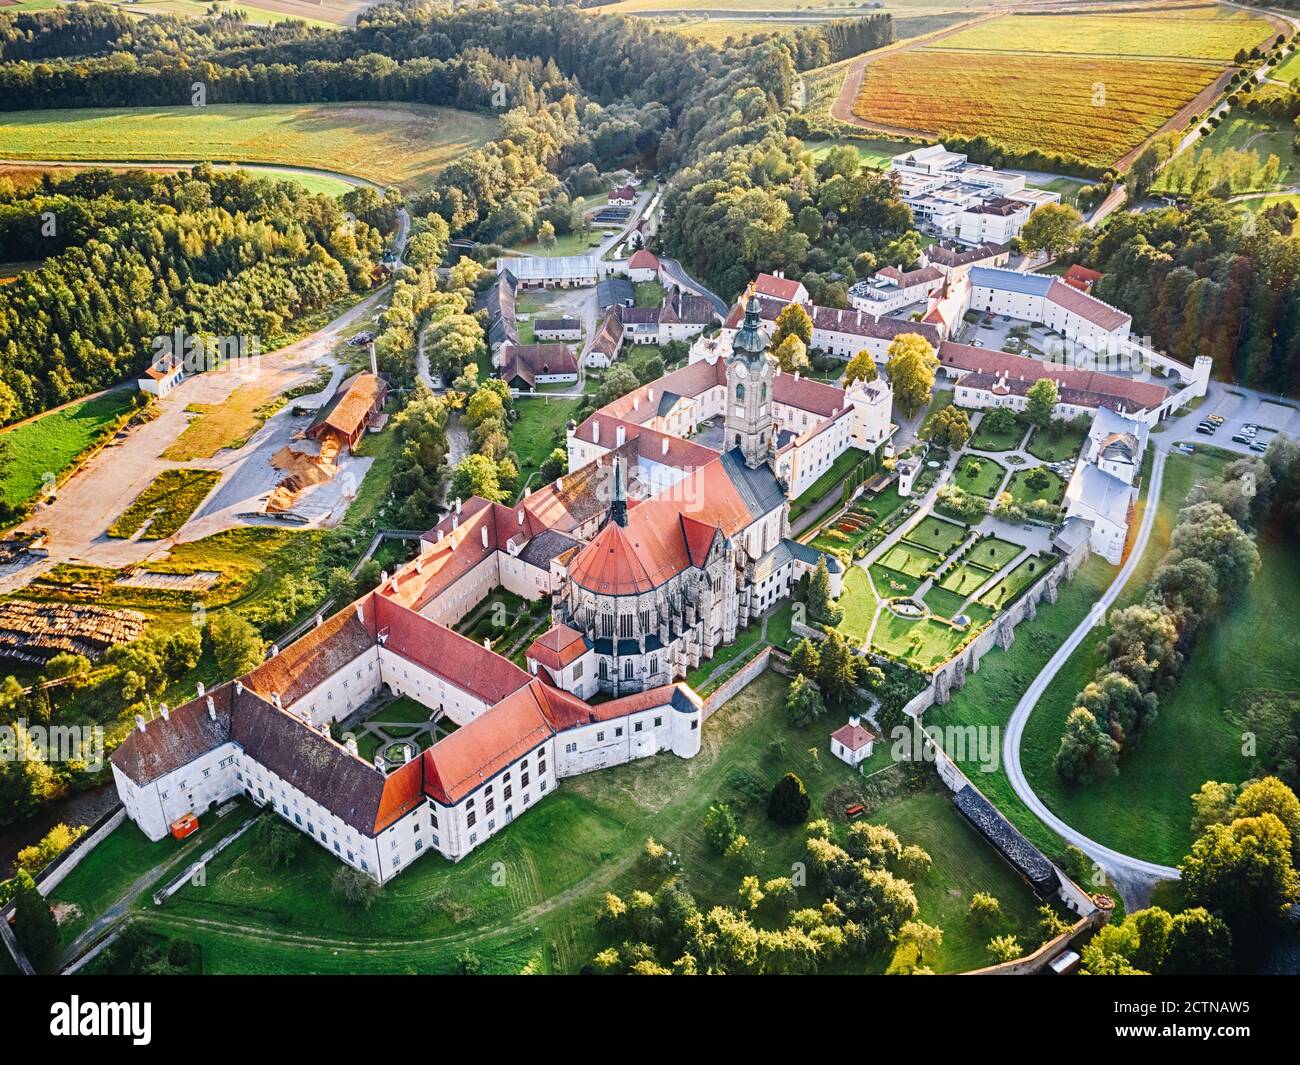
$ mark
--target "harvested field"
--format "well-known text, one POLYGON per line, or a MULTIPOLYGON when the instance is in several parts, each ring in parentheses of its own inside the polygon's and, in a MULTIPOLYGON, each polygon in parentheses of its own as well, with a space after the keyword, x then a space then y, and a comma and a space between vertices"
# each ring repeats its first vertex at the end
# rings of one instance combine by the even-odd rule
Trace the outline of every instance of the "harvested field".
POLYGON ((1139 60, 1055 57, 1050 64, 995 54, 933 50, 900 51, 867 65, 854 113, 887 129, 969 137, 986 135, 1016 150, 1034 150, 1072 156, 1091 166, 1106 167, 1138 146, 1219 77, 1225 68, 1214 64, 1179 61, 1143 62, 1139 60))

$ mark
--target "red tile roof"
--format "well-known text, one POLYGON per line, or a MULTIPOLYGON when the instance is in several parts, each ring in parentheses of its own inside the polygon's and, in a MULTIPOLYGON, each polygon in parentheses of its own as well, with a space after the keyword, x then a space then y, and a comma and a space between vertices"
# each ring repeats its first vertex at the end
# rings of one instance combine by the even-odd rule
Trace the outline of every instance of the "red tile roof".
POLYGON ((1106 332, 1112 332, 1131 323, 1131 316, 1059 280, 1054 280, 1047 292, 1046 298, 1090 322, 1106 332))
POLYGON ((284 706, 292 705, 349 663, 375 646, 374 612, 370 595, 331 616, 242 678, 245 685, 267 700, 278 694, 284 706))
POLYGON ((831 738, 850 750, 855 752, 875 740, 875 735, 859 724, 845 724, 831 734, 831 738))
POLYGON ((375 599, 377 631, 388 650, 416 664, 490 705, 500 701, 528 683, 529 675, 508 659, 391 599, 380 596, 375 599))
POLYGON ((660 264, 658 258, 648 250, 640 249, 633 253, 628 262, 628 270, 648 269, 658 271, 660 264))
POLYGON ((754 291, 760 296, 766 296, 780 300, 786 303, 792 302, 798 294, 800 283, 790 279, 777 277, 768 273, 760 273, 754 282, 754 291))
POLYGON ((1101 279, 1103 275, 1099 272, 1082 266, 1077 263, 1069 267, 1062 278, 1063 282, 1083 292, 1089 292, 1095 283, 1101 279))
POLYGON ((424 791, 445 806, 457 803, 491 778, 544 742, 553 734, 544 707, 540 683, 535 681, 519 689, 424 752, 424 791))
POLYGON ((525 653, 526 658, 532 659, 552 670, 560 670, 571 664, 583 655, 588 648, 586 639, 582 633, 565 624, 556 624, 540 636, 536 638, 525 653))
POLYGON ((1162 404, 1170 394, 1166 386, 1103 373, 1099 371, 1068 368, 1028 357, 944 341, 938 352, 941 365, 963 371, 960 382, 971 387, 991 388, 996 380, 1003 379, 1007 382, 1006 391, 1021 394, 1039 378, 1048 377, 1057 382, 1063 401, 1082 406, 1105 406, 1125 412, 1154 409, 1162 404))
POLYGON ((841 388, 805 377, 797 377, 793 374, 781 373, 773 378, 773 402, 829 417, 847 408, 846 392, 841 388))

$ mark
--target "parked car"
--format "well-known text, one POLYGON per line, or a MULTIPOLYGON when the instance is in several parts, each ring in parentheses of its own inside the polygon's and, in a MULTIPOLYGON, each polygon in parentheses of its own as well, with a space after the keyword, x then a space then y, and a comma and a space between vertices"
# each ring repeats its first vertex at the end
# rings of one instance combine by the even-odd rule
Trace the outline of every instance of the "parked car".
POLYGON ((1212 435, 1216 432, 1216 427, 1206 422, 1202 422, 1197 427, 1196 431, 1201 434, 1208 435, 1212 435))
POLYGON ((1257 441, 1250 443, 1250 450, 1253 452, 1265 452, 1268 450, 1269 444, 1263 441, 1257 441))
POLYGON ((1233 442, 1243 444, 1251 444, 1253 439, 1239 432, 1231 438, 1233 442))
POLYGON ((1206 421, 1216 426, 1220 426, 1224 423, 1225 419, 1223 416, 1216 414, 1212 414, 1203 419, 1206 421))

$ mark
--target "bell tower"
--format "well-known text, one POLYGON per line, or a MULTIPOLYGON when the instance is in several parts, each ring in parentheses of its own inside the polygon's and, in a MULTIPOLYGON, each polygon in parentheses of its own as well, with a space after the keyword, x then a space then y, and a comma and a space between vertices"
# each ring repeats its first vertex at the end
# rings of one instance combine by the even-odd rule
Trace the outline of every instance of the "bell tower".
POLYGON ((763 465, 775 452, 775 431, 772 410, 772 391, 775 362, 768 353, 768 341, 761 330, 758 299, 751 295, 747 303, 743 323, 732 343, 732 353, 727 360, 727 395, 724 428, 725 433, 724 450, 740 447, 746 466, 753 469, 763 465))

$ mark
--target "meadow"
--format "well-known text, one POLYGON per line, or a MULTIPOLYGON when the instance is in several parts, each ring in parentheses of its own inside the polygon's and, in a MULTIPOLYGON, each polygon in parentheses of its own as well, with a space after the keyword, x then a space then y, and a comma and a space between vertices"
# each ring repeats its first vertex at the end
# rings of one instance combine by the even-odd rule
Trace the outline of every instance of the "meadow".
POLYGON ((58 476, 107 432, 134 406, 136 393, 130 389, 120 389, 42 415, 0 433, 0 450, 5 458, 0 470, 0 499, 10 506, 18 507, 34 498, 48 480, 58 476))
POLYGON ((185 107, 53 110, 7 114, 0 122, 0 157, 16 159, 259 162, 333 170, 384 184, 395 184, 409 192, 426 188, 436 174, 464 151, 484 144, 497 133, 498 120, 452 109, 410 104, 357 104, 271 105, 211 105, 203 108, 185 107))

